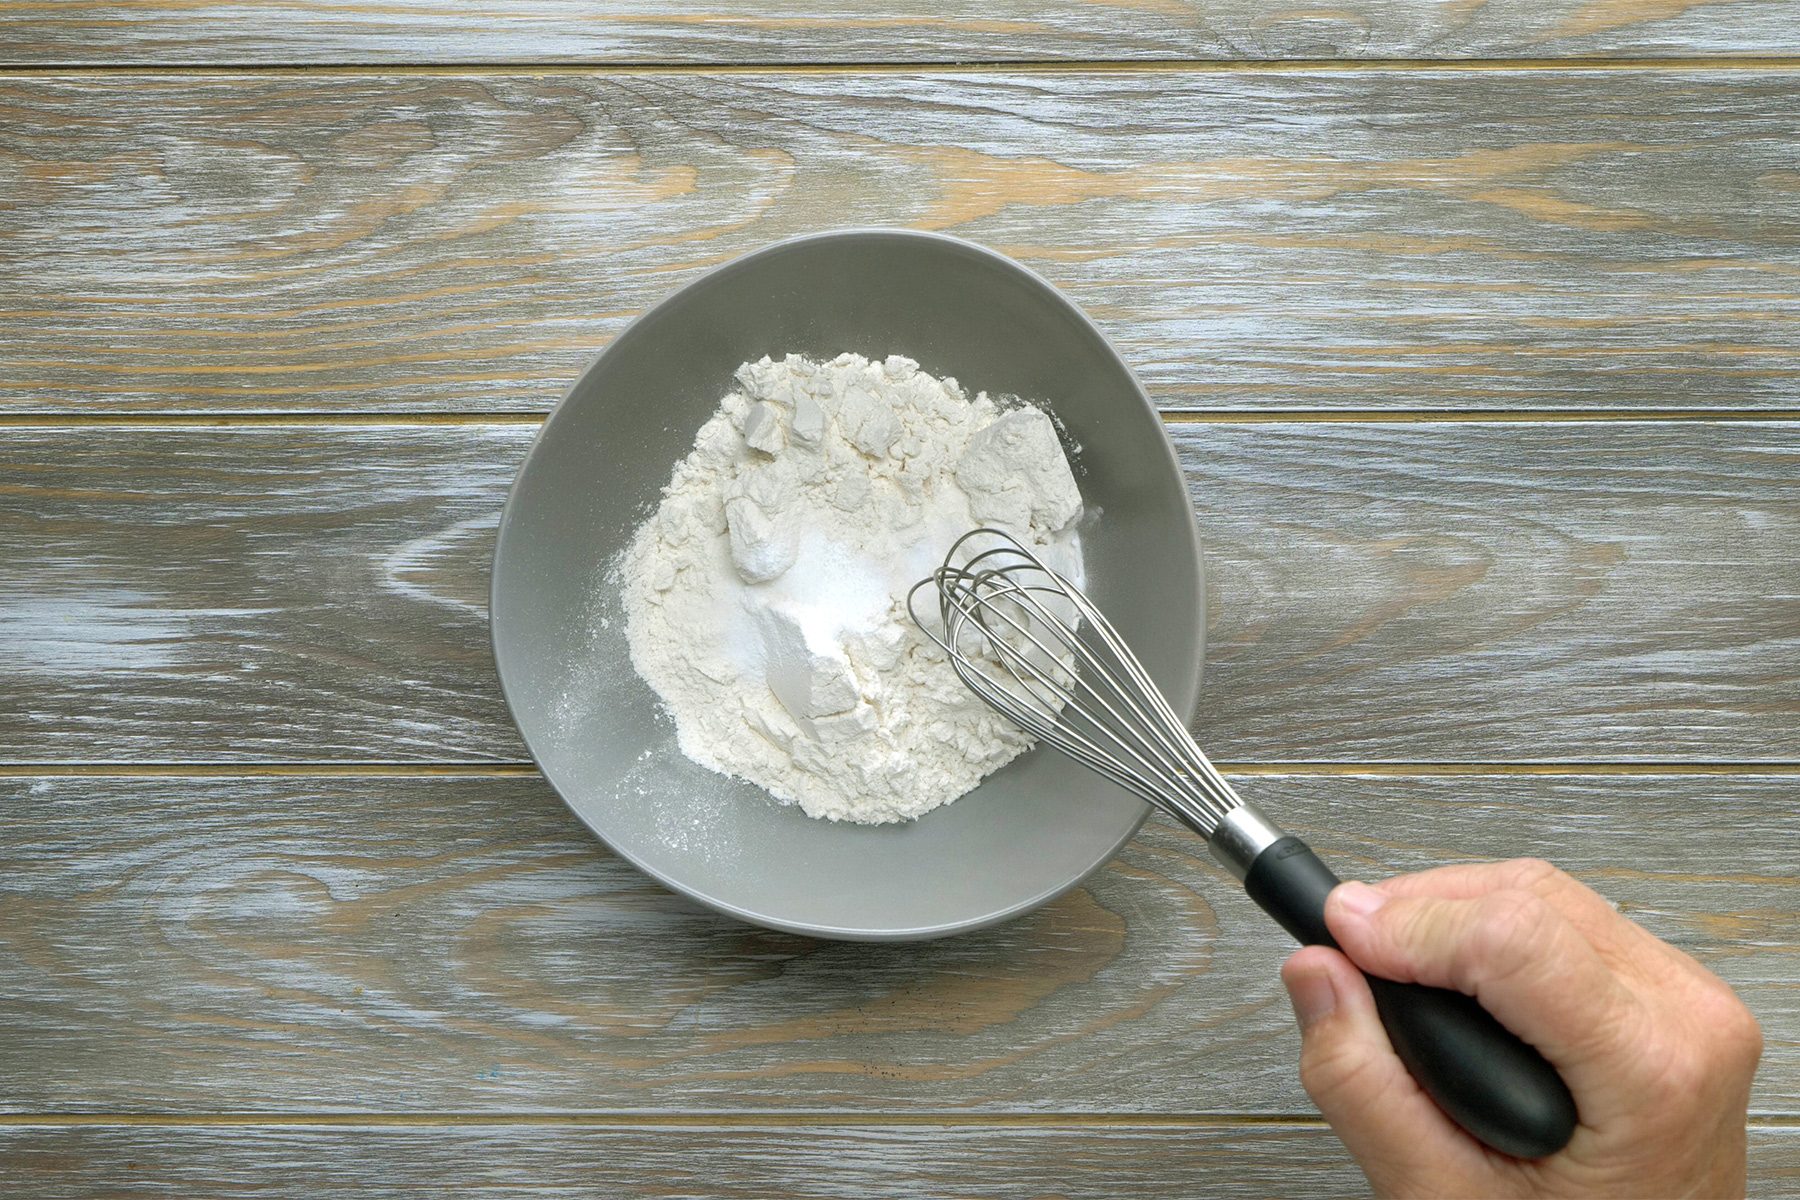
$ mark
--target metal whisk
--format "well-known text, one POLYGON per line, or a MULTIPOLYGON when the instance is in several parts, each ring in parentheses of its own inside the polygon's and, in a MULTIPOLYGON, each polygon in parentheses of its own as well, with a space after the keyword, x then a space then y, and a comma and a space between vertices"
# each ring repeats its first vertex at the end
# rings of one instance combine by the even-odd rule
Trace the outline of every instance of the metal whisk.
MULTIPOLYGON (((1082 591, 1005 531, 983 527, 961 537, 932 576, 915 585, 908 596, 908 609, 923 631, 946 652, 958 676, 981 699, 1028 733, 1179 820, 1207 840, 1210 852, 1241 882, 1252 899, 1303 944, 1336 945, 1324 921, 1324 899, 1340 880, 1306 846, 1242 799, 1211 763, 1121 636, 1082 591), (914 602, 927 589, 937 592, 937 622, 922 618, 914 602)), ((1463 993, 1368 977, 1395 1051, 1438 1105, 1475 1137, 1503 1153, 1534 1159, 1560 1150, 1572 1135, 1577 1115, 1569 1091, 1550 1064, 1463 993)))
MULTIPOLYGON (((1250 858, 1281 835, 1271 825, 1249 828, 1253 812, 1217 771, 1116 630, 1086 595, 1006 532, 980 528, 960 538, 934 576, 917 584, 907 598, 914 620, 949 655, 956 673, 973 692, 1025 731, 1183 822, 1210 842, 1235 811, 1244 828, 1243 848, 1250 858), (940 620, 935 629, 912 607, 920 591, 935 586, 940 620), (964 554, 964 546, 984 540, 995 544, 964 554)), ((1249 869, 1242 853, 1223 860, 1241 880, 1249 869)))

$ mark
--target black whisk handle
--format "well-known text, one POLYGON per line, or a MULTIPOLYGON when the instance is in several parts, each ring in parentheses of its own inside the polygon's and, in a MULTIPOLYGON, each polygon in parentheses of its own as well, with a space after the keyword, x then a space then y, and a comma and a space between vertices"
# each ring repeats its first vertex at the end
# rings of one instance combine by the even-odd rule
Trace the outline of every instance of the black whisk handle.
MULTIPOLYGON (((1561 1150, 1570 1140, 1578 1118, 1573 1099, 1556 1070, 1534 1049, 1506 1029, 1473 998, 1459 992, 1367 976, 1382 1020, 1398 1056, 1433 1100, 1464 1129, 1490 1147, 1518 1158, 1540 1158, 1561 1150)), ((1324 921, 1325 899, 1340 881, 1303 841, 1284 836, 1256 856, 1243 880, 1248 895, 1301 943, 1337 946, 1324 921)))

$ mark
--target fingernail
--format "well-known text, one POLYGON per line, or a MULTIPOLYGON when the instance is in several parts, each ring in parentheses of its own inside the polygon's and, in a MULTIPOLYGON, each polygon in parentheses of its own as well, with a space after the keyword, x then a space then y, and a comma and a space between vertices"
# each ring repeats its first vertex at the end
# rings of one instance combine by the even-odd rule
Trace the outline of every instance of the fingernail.
POLYGON ((1322 971, 1297 976, 1290 981, 1286 981, 1291 1003, 1299 1026, 1304 1030, 1333 1012, 1337 1004, 1335 989, 1329 974, 1322 971))
POLYGON ((1388 900, 1387 895, 1372 887, 1357 881, 1350 881, 1341 885, 1336 891, 1338 905, 1345 914, 1359 918, 1366 918, 1383 906, 1388 900))

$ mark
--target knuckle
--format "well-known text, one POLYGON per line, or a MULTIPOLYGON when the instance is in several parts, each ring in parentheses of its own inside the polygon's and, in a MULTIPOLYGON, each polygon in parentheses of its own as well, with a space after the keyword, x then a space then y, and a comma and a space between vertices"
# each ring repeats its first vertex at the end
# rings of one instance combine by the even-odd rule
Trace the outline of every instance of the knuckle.
POLYGON ((1700 1097, 1715 1096, 1732 1089, 1746 1087, 1761 1057, 1762 1031, 1754 1015, 1722 984, 1715 993, 1691 1002, 1685 1025, 1692 1033, 1673 1045, 1664 1037, 1665 1052, 1654 1057, 1652 1091, 1676 1110, 1683 1111, 1700 1097))
POLYGON ((1467 987, 1519 969, 1541 951, 1549 935, 1552 911, 1544 900, 1529 891, 1508 889, 1491 893, 1480 900, 1458 963, 1458 985, 1467 987))
POLYGON ((1759 1024, 1752 1017, 1740 1032, 1734 1036, 1728 1047, 1731 1065, 1737 1073, 1746 1076, 1754 1076, 1761 1059, 1764 1045, 1762 1032, 1759 1024))
POLYGON ((1752 1062, 1760 1059, 1764 1044, 1764 1035, 1759 1021, 1748 1009, 1740 1004, 1737 1010, 1738 1014, 1734 1028, 1737 1040, 1752 1062))
POLYGON ((1531 892, 1561 907, 1580 902, 1580 896, 1599 900, 1610 909, 1611 905, 1581 881, 1547 860, 1532 857, 1512 860, 1505 864, 1504 875, 1512 888, 1531 892))
POLYGON ((1560 885, 1566 881, 1573 882, 1572 878, 1549 861, 1534 856, 1510 860, 1503 864, 1503 874, 1514 888, 1535 892, 1546 885, 1560 885))
POLYGON ((1718 1050, 1719 1057, 1735 1069, 1753 1071, 1761 1056, 1763 1045, 1762 1029, 1756 1017, 1729 989, 1721 985, 1718 994, 1702 1017, 1718 1050))

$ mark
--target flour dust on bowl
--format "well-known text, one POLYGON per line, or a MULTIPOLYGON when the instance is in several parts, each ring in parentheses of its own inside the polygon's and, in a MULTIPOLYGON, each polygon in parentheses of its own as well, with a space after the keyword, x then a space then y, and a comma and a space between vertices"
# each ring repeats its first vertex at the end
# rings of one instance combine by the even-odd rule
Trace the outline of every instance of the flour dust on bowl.
MULTIPOLYGON (((674 721, 632 661, 622 594, 622 564, 638 530, 657 513, 675 466, 696 452, 696 437, 736 389, 739 367, 792 354, 821 365, 851 353, 878 365, 901 355, 932 380, 954 379, 967 396, 1020 397, 1047 410, 1070 453, 1082 508, 1078 539, 1091 594, 1151 664, 1156 683, 1184 713, 1192 709, 1200 682, 1204 595, 1194 515, 1173 450, 1146 395, 1098 329, 1051 285, 1007 258, 955 238, 893 230, 852 230, 793 239, 746 255, 696 280, 634 322, 587 370, 548 420, 517 478, 498 531, 491 604, 493 644, 505 697, 532 755, 571 810, 612 848, 663 883, 716 909, 765 926, 827 937, 879 940, 935 937, 989 926, 1052 900, 1112 857, 1147 814, 1142 802, 1046 750, 1029 749, 956 800, 912 820, 870 825, 819 819, 751 784, 704 768, 682 752, 674 721)), ((930 563, 943 554, 933 531, 907 551, 930 563)), ((782 547, 744 546, 745 553, 784 555, 782 547)))

